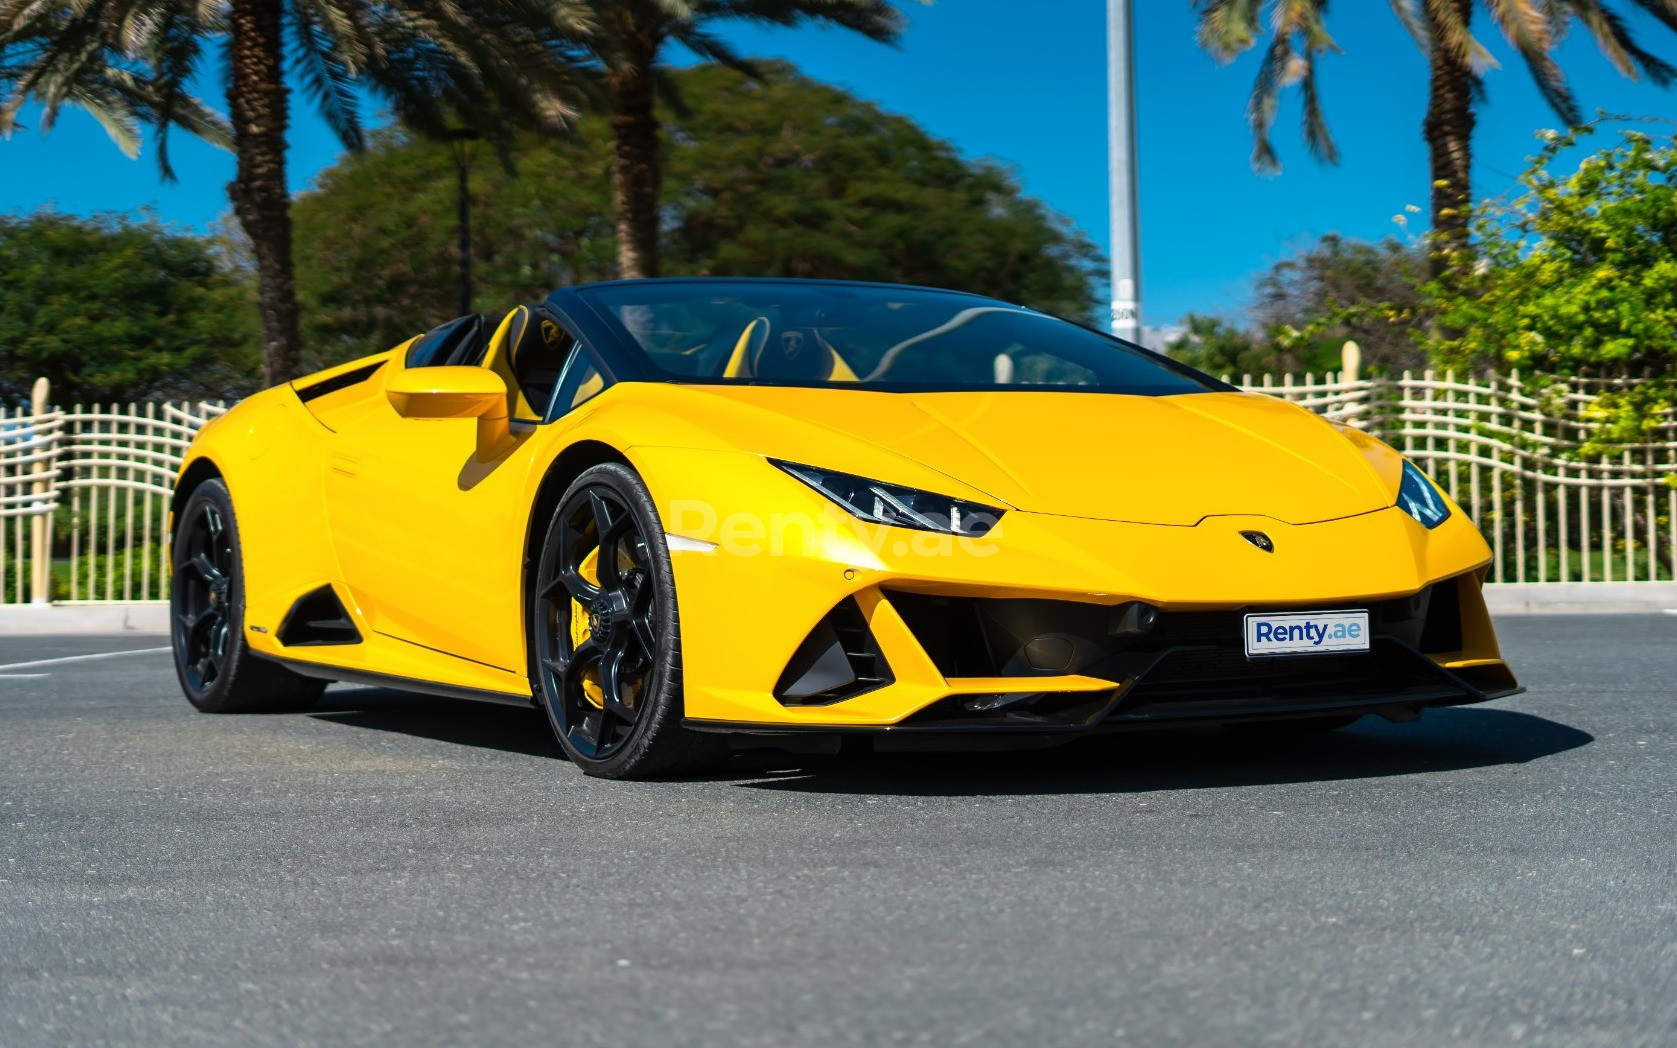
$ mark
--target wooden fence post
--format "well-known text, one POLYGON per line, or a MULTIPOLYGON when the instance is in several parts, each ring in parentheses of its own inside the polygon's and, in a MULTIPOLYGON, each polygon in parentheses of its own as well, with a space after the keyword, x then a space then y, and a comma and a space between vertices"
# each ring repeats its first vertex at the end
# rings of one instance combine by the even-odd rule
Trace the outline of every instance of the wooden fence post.
MULTIPOLYGON (((31 604, 46 604, 50 601, 51 510, 41 510, 32 516, 31 527, 31 604)), ((33 415, 32 430, 38 440, 46 412, 49 393, 49 381, 43 377, 36 380, 32 390, 31 410, 33 415)), ((39 456, 32 466, 31 473, 34 478, 30 492, 39 504, 44 504, 48 488, 48 463, 43 446, 38 451, 39 456)))

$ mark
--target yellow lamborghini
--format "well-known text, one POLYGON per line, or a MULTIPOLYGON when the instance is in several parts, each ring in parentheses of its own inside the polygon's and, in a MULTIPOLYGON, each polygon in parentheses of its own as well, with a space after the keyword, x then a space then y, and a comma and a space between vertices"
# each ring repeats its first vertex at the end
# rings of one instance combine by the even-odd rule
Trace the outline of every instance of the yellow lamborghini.
POLYGON ((878 746, 993 733, 1043 739, 1192 721, 1292 730, 1332 729, 1370 712, 1398 720, 1519 690, 1499 651, 1480 591, 1490 552, 1472 522, 1427 476, 1383 443, 1279 400, 1248 394, 1125 342, 1004 302, 945 291, 843 282, 711 279, 627 281, 575 287, 513 310, 493 329, 474 314, 394 348, 255 395, 203 429, 186 456, 173 503, 173 650, 186 697, 207 712, 306 707, 334 679, 542 708, 569 758, 591 775, 667 776, 717 761, 737 738, 872 738, 878 746))

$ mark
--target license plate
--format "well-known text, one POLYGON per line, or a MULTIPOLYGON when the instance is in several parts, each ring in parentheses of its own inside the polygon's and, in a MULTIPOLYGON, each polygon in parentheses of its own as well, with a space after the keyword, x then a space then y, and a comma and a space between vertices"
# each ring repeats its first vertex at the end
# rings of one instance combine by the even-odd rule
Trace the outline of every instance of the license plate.
POLYGON ((1370 648, 1369 616, 1366 611, 1341 612, 1259 613, 1247 614, 1244 619, 1245 651, 1248 657, 1318 654, 1366 651, 1370 648))

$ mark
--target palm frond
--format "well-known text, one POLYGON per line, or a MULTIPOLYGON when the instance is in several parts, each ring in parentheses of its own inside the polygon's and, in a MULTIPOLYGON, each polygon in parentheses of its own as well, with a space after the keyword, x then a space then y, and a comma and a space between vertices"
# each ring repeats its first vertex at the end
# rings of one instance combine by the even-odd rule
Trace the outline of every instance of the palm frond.
POLYGON ((68 5, 59 0, 0 0, 0 53, 6 56, 6 73, 0 82, 6 93, 0 101, 0 131, 15 126, 16 116, 25 104, 39 105, 41 132, 50 133, 65 105, 87 110, 124 154, 136 157, 142 144, 142 128, 151 127, 156 138, 159 169, 166 180, 174 178, 169 157, 168 131, 176 127, 224 147, 229 138, 224 120, 188 90, 199 64, 205 31, 192 10, 173 0, 76 0, 68 5))
POLYGON ((1581 109, 1558 63, 1548 51, 1532 54, 1520 53, 1541 95, 1555 113, 1570 127, 1578 126, 1583 120, 1581 109))
POLYGON ((1266 51, 1249 97, 1247 112, 1248 122, 1254 135, 1253 168, 1261 173, 1278 173, 1281 165, 1269 135, 1279 103, 1279 96, 1286 83, 1286 71, 1296 57, 1290 36, 1286 34, 1277 34, 1266 51))
POLYGON ((1622 17, 1596 0, 1569 0, 1570 5, 1610 62, 1625 76, 1636 80, 1639 71, 1657 85, 1667 86, 1677 75, 1677 67, 1646 51, 1638 45, 1622 17))
POLYGON ((1430 55, 1434 45, 1430 29, 1420 0, 1390 0, 1390 4, 1395 15, 1424 55, 1430 55))
POLYGON ((899 37, 907 22, 902 12, 888 0, 697 0, 690 5, 692 13, 687 21, 700 22, 716 19, 736 19, 772 26, 795 27, 807 23, 826 24, 851 30, 876 41, 893 42, 899 37))
POLYGON ((1660 21, 1670 30, 1677 33, 1677 0, 1630 0, 1637 6, 1660 21))
POLYGON ((1436 28, 1432 40, 1433 46, 1443 48, 1476 72, 1496 67, 1497 63, 1492 55, 1471 33, 1454 0, 1423 0, 1432 23, 1436 28))
POLYGON ((1303 102, 1302 131, 1308 148, 1317 159, 1326 164, 1338 165, 1339 155, 1321 107, 1316 84, 1315 62, 1307 57, 1305 70, 1301 82, 1301 90, 1303 102))
POLYGON ((1302 129, 1308 150, 1322 162, 1337 163, 1338 153, 1327 124, 1316 83, 1316 60, 1320 54, 1340 50, 1326 28, 1323 16, 1326 0, 1278 0, 1271 15, 1272 40, 1264 54, 1248 101, 1247 116, 1254 135, 1253 167, 1264 174, 1280 171, 1280 162, 1269 137, 1282 92, 1289 87, 1300 84, 1303 103, 1302 129))
POLYGON ((358 152, 365 148, 366 141, 355 85, 358 34, 348 19, 340 17, 335 27, 316 20, 321 8, 336 8, 334 4, 316 5, 300 1, 290 7, 293 48, 302 86, 329 127, 347 149, 358 152), (348 58, 340 50, 340 45, 352 53, 348 58))
POLYGON ((1551 52, 1556 45, 1559 27, 1553 23, 1539 0, 1484 0, 1493 19, 1511 45, 1524 56, 1551 52))
POLYGON ((1195 0, 1194 7, 1199 13, 1196 33, 1199 44, 1221 62, 1227 62, 1254 45, 1262 29, 1262 14, 1263 0, 1195 0))
POLYGON ((760 77, 760 71, 754 63, 740 54, 717 35, 703 29, 699 23, 689 21, 675 24, 672 31, 672 38, 699 57, 735 70, 754 79, 760 77))

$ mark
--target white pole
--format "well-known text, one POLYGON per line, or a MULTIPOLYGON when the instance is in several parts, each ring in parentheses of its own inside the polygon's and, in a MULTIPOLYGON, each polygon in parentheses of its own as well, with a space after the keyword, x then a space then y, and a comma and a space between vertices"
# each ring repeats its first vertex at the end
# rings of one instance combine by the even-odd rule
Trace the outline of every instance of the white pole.
POLYGON ((1117 336, 1139 343, 1141 334, 1139 238, 1137 194, 1132 23, 1130 0, 1108 0, 1109 143, 1111 300, 1111 331, 1117 336))

